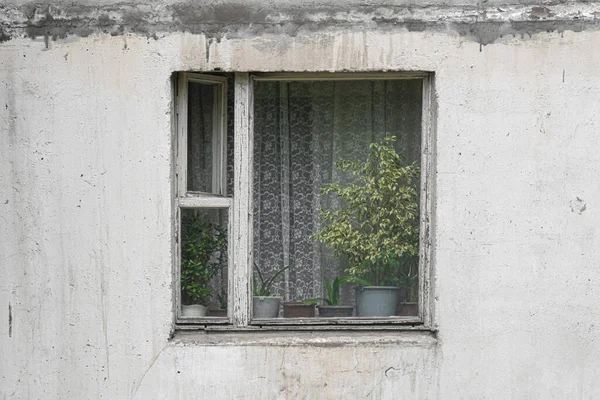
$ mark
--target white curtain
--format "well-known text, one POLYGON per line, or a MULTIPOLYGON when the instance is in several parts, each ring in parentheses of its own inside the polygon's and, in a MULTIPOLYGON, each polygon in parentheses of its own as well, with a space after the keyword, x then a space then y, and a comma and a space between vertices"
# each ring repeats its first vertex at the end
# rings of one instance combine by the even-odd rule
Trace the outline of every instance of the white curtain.
MULTIPOLYGON (((369 152, 369 143, 382 140, 386 133, 397 136, 396 149, 408 163, 420 161, 421 133, 422 85, 421 80, 371 80, 367 81, 341 81, 283 82, 261 81, 255 83, 254 106, 254 260, 267 276, 285 265, 294 264, 276 283, 274 289, 287 300, 300 300, 323 295, 323 277, 344 276, 345 262, 333 256, 331 250, 310 238, 319 228, 318 210, 336 206, 335 199, 319 195, 323 184, 334 182, 348 182, 350 178, 335 168, 334 163, 341 159, 364 160, 369 152)), ((342 290, 342 300, 347 304, 353 303, 349 287, 342 290)))

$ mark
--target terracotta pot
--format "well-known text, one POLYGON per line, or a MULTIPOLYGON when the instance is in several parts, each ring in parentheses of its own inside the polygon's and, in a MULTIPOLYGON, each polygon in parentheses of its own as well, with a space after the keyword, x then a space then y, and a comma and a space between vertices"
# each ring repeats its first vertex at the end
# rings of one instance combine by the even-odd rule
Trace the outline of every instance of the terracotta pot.
POLYGON ((208 316, 217 317, 227 317, 227 309, 209 309, 208 312, 208 316))
POLYGON ((402 302, 404 303, 400 303, 400 311, 399 315, 402 316, 418 316, 418 303, 414 302, 402 302))
POLYGON ((353 314, 354 307, 350 306, 318 306, 319 313, 319 317, 328 318, 351 317, 353 314))
POLYGON ((315 304, 309 305, 299 302, 283 302, 283 314, 284 318, 310 318, 315 316, 315 304))

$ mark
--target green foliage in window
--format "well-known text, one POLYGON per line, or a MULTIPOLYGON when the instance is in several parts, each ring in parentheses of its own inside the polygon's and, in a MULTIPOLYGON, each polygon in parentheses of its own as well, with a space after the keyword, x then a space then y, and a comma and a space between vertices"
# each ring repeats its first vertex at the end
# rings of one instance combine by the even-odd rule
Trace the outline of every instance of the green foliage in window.
POLYGON ((210 285, 211 279, 215 277, 222 267, 226 254, 227 234, 225 230, 219 226, 205 220, 199 213, 195 215, 182 217, 181 272, 181 281, 182 303, 187 304, 199 304, 206 305, 209 301, 214 289, 210 285))
POLYGON ((370 152, 365 162, 343 160, 335 163, 336 168, 352 174, 355 178, 355 183, 347 185, 335 183, 322 186, 321 195, 335 194, 342 200, 340 209, 321 209, 320 218, 323 224, 321 230, 313 237, 334 249, 335 254, 346 256, 351 266, 346 271, 349 275, 367 280, 376 285, 398 285, 407 267, 403 260, 418 257, 419 225, 418 185, 420 173, 416 163, 405 165, 402 158, 394 149, 395 136, 387 135, 381 143, 370 144, 370 152))
POLYGON ((327 305, 334 306, 340 306, 340 288, 341 284, 348 283, 355 283, 365 285, 371 285, 371 283, 357 277, 351 276, 346 276, 342 277, 336 277, 332 284, 327 277, 324 278, 325 286, 327 293, 327 298, 317 298, 309 299, 302 302, 305 304, 315 304, 320 301, 324 301, 327 305))
POLYGON ((411 302, 417 302, 418 292, 418 257, 407 257, 407 259, 402 262, 402 270, 400 271, 399 286, 406 289, 405 297, 403 300, 411 302))
POLYGON ((268 278, 264 277, 257 263, 254 263, 255 270, 256 272, 253 276, 253 290, 254 296, 271 296, 271 287, 279 275, 283 273, 286 270, 292 267, 291 265, 284 266, 275 272, 272 276, 268 278))
POLYGON ((221 293, 217 295, 217 299, 219 307, 219 309, 225 310, 228 306, 228 302, 227 293, 226 294, 225 290, 221 289, 221 293))

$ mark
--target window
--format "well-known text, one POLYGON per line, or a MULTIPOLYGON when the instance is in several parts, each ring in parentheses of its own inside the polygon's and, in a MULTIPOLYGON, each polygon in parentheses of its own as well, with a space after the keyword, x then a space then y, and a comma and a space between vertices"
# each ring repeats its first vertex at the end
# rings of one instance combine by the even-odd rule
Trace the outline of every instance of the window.
POLYGON ((330 74, 202 74, 180 73, 177 78, 177 258, 177 321, 180 326, 190 325, 213 329, 213 325, 230 324, 242 329, 278 326, 361 327, 391 325, 430 326, 428 275, 429 271, 431 196, 431 75, 424 73, 330 74))
POLYGON ((231 259, 231 171, 227 165, 233 161, 228 155, 228 148, 232 148, 233 132, 227 120, 228 77, 185 73, 179 75, 177 106, 177 175, 178 227, 177 231, 178 281, 178 318, 191 322, 229 323, 229 282, 231 259))

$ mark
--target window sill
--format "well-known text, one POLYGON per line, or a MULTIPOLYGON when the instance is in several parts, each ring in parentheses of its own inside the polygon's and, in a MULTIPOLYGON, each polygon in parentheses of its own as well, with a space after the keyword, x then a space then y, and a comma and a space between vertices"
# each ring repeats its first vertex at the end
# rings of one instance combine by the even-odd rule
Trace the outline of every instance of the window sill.
POLYGON ((177 329, 182 330, 225 330, 229 331, 234 330, 267 330, 271 329, 280 330, 353 330, 358 329, 379 330, 383 329, 404 330, 412 330, 422 328, 423 322, 420 317, 415 316, 413 317, 392 317, 388 318, 372 317, 322 318, 317 317, 303 318, 257 318, 252 320, 248 328, 232 327, 230 318, 224 317, 177 318, 177 329))
POLYGON ((173 344, 184 346, 190 345, 211 346, 303 346, 326 347, 374 345, 400 345, 424 347, 431 347, 437 343, 437 330, 421 326, 364 326, 340 327, 339 326, 310 326, 284 327, 280 326, 256 327, 209 326, 205 327, 186 327, 176 330, 171 339, 173 344))
POLYGON ((365 317, 327 318, 312 317, 308 318, 281 318, 263 319, 259 318, 251 320, 251 325, 264 327, 272 325, 281 326, 293 326, 295 327, 305 325, 315 326, 318 325, 333 325, 336 330, 341 326, 351 327, 355 326, 374 325, 422 325, 422 319, 416 316, 413 317, 390 317, 386 318, 376 317, 365 317))

